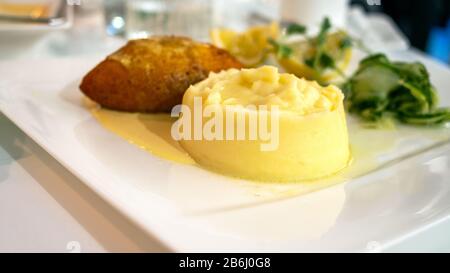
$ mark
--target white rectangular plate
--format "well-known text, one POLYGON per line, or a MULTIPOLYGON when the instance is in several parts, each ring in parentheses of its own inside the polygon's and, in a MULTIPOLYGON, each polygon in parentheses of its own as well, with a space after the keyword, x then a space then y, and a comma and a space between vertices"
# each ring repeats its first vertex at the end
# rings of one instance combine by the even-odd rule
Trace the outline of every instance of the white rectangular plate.
MULTIPOLYGON (((79 80, 100 60, 61 59, 36 61, 15 61, 0 63, 0 110, 49 153, 93 190, 150 234, 159 239, 173 251, 379 251, 390 246, 419 230, 426 228, 450 216, 450 144, 445 142, 426 143, 407 141, 409 149, 416 152, 404 157, 399 149, 386 156, 386 162, 375 171, 343 183, 307 194, 299 195, 302 185, 287 185, 259 184, 223 177, 196 167, 178 164, 159 159, 125 141, 102 127, 83 106, 81 94, 78 89, 79 80), (298 190, 287 194, 291 189, 298 190)), ((394 59, 419 60, 426 64, 431 73, 433 81, 440 93, 442 105, 450 105, 450 71, 444 66, 428 60, 415 53, 393 54, 394 59)))

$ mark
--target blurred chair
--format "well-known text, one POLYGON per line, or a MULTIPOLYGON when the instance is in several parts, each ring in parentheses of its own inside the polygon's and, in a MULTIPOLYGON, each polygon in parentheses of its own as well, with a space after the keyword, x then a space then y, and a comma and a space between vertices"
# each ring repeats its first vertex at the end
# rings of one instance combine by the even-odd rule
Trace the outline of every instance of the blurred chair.
POLYGON ((367 0, 352 0, 352 4, 363 6, 367 12, 384 12, 392 17, 399 27, 409 39, 412 45, 417 48, 422 50, 426 50, 430 34, 434 26, 444 26, 449 18, 450 10, 450 1, 446 0, 381 0, 381 6, 369 5, 367 0))

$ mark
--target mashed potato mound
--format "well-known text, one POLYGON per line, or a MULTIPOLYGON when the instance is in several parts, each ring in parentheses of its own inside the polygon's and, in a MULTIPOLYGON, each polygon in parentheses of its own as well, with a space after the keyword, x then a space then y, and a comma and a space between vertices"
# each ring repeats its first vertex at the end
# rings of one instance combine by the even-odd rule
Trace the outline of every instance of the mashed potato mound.
MULTIPOLYGON (((268 124, 271 138, 277 137, 277 145, 275 149, 268 151, 261 150, 262 144, 267 143, 268 139, 225 139, 202 140, 184 139, 180 141, 181 145, 200 165, 220 173, 246 179, 283 182, 309 180, 324 177, 337 172, 348 165, 350 157, 347 128, 343 102, 344 97, 340 89, 332 85, 323 87, 315 82, 300 79, 293 75, 279 73, 277 68, 268 66, 253 69, 232 69, 218 73, 211 73, 207 79, 192 86, 187 90, 183 98, 183 104, 191 109, 189 119, 193 127, 195 107, 204 109, 211 106, 224 111, 220 118, 226 125, 227 117, 235 119, 239 114, 244 117, 246 137, 250 136, 251 121, 262 117, 263 111, 259 110, 261 106, 267 107, 270 113, 273 106, 277 106, 277 126, 268 124), (201 97, 201 106, 193 102, 201 97), (255 108, 248 108, 249 104, 255 108)), ((223 131, 231 130, 236 131, 238 127, 235 121, 233 127, 225 126, 223 131)), ((207 123, 210 117, 202 117, 203 124, 207 123)), ((179 118, 186 118, 185 114, 179 118)))

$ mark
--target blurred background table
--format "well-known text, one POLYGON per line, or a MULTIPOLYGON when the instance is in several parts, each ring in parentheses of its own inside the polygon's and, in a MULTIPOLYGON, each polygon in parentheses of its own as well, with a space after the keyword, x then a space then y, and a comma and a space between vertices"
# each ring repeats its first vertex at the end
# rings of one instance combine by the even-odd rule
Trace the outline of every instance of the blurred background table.
MULTIPOLYGON (((33 251, 69 252, 73 251, 94 252, 130 252, 151 251, 164 252, 170 250, 130 222, 123 216, 101 199, 34 142, 4 116, 0 114, 0 252, 33 251)), ((64 31, 50 32, 37 39, 26 42, 5 41, 5 37, 0 37, 0 60, 73 57, 86 58, 94 56, 105 56, 126 43, 123 38, 113 37, 106 35, 103 10, 94 7, 76 13, 73 27, 64 31)), ((450 220, 441 223, 430 229, 419 232, 414 237, 408 238, 386 251, 438 251, 450 252, 450 220)), ((268 17, 277 14, 277 10, 268 8, 265 12, 268 17)), ((243 7, 252 7, 250 1, 243 1, 245 5, 239 9, 242 13, 243 7)), ((239 21, 233 22, 230 18, 229 25, 239 27, 239 21)), ((274 1, 262 1, 270 4, 274 1)))

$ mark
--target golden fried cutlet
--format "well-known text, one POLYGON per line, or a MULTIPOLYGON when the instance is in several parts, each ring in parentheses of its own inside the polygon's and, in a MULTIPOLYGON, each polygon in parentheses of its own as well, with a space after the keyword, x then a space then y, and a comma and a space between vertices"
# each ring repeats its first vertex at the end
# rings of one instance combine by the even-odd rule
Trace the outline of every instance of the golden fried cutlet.
POLYGON ((173 106, 180 104, 184 93, 189 86, 206 78, 210 72, 217 72, 231 68, 242 68, 241 64, 226 51, 215 47, 213 45, 195 42, 188 38, 169 36, 159 36, 148 39, 133 40, 116 52, 106 58, 84 77, 80 86, 81 91, 87 96, 104 107, 116 110, 135 112, 170 112, 173 106))

